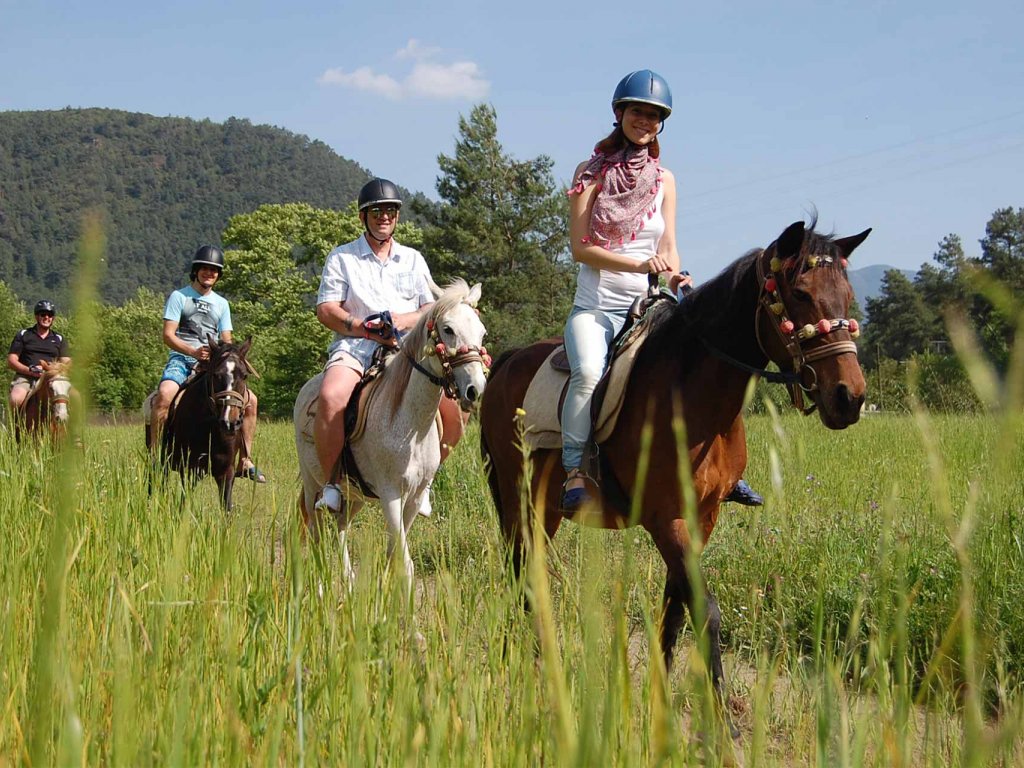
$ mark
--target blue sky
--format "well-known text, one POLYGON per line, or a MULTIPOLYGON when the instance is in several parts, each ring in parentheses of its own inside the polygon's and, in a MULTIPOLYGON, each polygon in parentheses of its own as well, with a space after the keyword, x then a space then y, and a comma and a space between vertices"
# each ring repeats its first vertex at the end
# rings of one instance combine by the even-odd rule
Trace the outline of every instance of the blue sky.
POLYGON ((618 79, 631 69, 652 68, 668 79, 676 106, 663 135, 663 163, 676 173, 680 192, 677 221, 682 260, 699 279, 706 279, 750 247, 764 245, 815 205, 822 228, 844 234, 875 227, 851 267, 882 263, 915 270, 930 258, 943 235, 958 232, 972 255, 995 208, 1024 206, 1024 2, 780 2, 702 3, 518 2, 497 4, 451 0, 447 3, 257 2, 60 2, 0 0, 0 110, 25 110, 96 106, 220 121, 234 115, 316 137, 373 172, 436 197, 437 154, 453 152, 458 118, 483 100, 497 109, 500 141, 518 159, 549 155, 561 183, 611 125, 610 95, 618 79))

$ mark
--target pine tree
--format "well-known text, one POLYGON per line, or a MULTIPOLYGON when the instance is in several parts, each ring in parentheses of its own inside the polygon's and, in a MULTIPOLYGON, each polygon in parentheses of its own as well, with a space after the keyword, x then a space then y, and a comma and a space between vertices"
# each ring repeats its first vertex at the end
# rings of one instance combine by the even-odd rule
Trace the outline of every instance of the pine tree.
POLYGON ((441 174, 436 188, 444 204, 427 210, 420 206, 415 207, 430 223, 425 233, 426 252, 438 283, 455 276, 483 284, 481 305, 488 332, 488 346, 498 352, 547 336, 560 335, 571 304, 575 270, 567 254, 567 205, 552 176, 553 161, 545 156, 521 162, 506 154, 497 138, 497 117, 493 106, 479 105, 459 121, 459 135, 453 156, 439 155, 441 174))

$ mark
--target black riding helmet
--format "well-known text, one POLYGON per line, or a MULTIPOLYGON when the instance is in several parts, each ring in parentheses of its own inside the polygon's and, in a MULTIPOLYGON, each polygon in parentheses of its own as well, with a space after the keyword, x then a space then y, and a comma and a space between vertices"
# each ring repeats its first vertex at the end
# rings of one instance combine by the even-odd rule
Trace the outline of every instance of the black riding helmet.
POLYGON ((379 204, 392 204, 401 209, 402 200, 397 187, 393 182, 382 178, 374 178, 365 184, 361 189, 358 196, 358 210, 362 211, 371 206, 379 204))
POLYGON ((41 300, 35 305, 34 314, 37 315, 46 313, 54 315, 56 314, 55 304, 48 300, 41 300))
POLYGON ((204 265, 212 266, 217 268, 219 273, 222 273, 224 268, 224 256, 222 250, 212 245, 202 245, 195 253, 191 262, 190 280, 196 280, 199 266, 204 265))

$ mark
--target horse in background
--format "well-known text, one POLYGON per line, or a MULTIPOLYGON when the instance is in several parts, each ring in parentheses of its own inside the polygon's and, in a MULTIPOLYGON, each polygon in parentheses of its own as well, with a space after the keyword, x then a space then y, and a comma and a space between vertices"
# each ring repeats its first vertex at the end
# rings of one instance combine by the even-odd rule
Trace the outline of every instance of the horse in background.
MULTIPOLYGON (((667 567, 660 641, 666 668, 670 667, 686 607, 692 616, 703 593, 704 626, 694 629, 708 633, 708 666, 716 693, 724 700, 724 680, 720 644, 721 617, 718 605, 703 579, 693 582, 687 570, 686 558, 702 546, 693 542, 687 520, 691 515, 705 544, 713 531, 722 501, 743 474, 748 460, 742 411, 748 382, 754 374, 787 384, 794 404, 806 414, 816 410, 826 428, 840 430, 858 421, 866 386, 853 339, 858 333, 857 322, 847 318, 853 295, 847 276, 847 259, 871 231, 842 239, 823 235, 797 221, 766 248, 749 252, 677 305, 663 301, 646 321, 650 325, 624 389, 623 403, 613 430, 598 446, 600 490, 591 515, 579 514, 589 524, 615 529, 638 523, 649 532, 667 567), (696 509, 688 509, 679 467, 691 467, 696 509), (672 420, 684 419, 687 445, 678 445, 672 420), (650 462, 644 478, 638 478, 643 451, 650 462), (653 427, 649 449, 641 446, 647 426, 653 427), (782 374, 764 371, 769 359, 778 365, 782 374), (635 504, 640 515, 630 517, 635 504)), ((530 452, 532 485, 528 490, 528 509, 523 509, 524 462, 520 423, 525 395, 533 377, 562 340, 549 340, 506 353, 495 363, 481 410, 481 444, 490 488, 517 577, 521 571, 533 508, 541 511, 547 536, 553 538, 563 519, 559 498, 565 477, 559 448, 542 448, 530 452)))
POLYGON ((59 439, 66 436, 70 419, 70 404, 72 388, 69 376, 71 361, 43 361, 39 364, 44 370, 31 389, 25 400, 14 414, 15 433, 19 441, 23 431, 31 435, 41 435, 46 430, 52 438, 59 439))
MULTIPOLYGON (((197 366, 196 372, 180 389, 171 404, 160 441, 160 460, 165 469, 176 470, 184 482, 192 487, 209 472, 216 480, 222 505, 225 511, 231 511, 235 468, 242 445, 242 420, 248 400, 247 377, 252 370, 246 358, 253 342, 251 337, 241 344, 219 343, 214 339, 209 340, 210 358, 197 366)), ((146 445, 151 451, 156 437, 147 417, 146 430, 146 445)))
MULTIPOLYGON (((354 575, 347 547, 347 527, 367 499, 378 498, 382 507, 389 536, 388 557, 403 560, 407 594, 411 600, 415 574, 408 546, 408 534, 441 461, 438 407, 444 393, 457 398, 465 412, 475 406, 484 391, 489 360, 483 341, 486 331, 475 308, 482 292, 479 283, 470 288, 459 278, 441 292, 435 287, 436 300, 401 340, 398 352, 388 357, 378 379, 357 390, 353 397, 365 428, 348 434, 348 445, 362 483, 351 475, 341 479, 345 506, 336 516, 345 578, 351 585, 354 575)), ((314 504, 325 481, 312 438, 322 373, 308 380, 297 395, 293 416, 302 490, 299 497, 299 507, 313 535, 318 537, 322 522, 314 516, 314 504)))

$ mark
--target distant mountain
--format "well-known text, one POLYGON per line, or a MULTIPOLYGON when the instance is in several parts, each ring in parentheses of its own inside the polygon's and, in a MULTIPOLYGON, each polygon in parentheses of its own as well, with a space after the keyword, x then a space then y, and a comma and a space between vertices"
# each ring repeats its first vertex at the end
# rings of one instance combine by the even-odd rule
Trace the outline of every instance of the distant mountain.
MULTIPOLYGON (((849 270, 848 277, 858 303, 863 311, 866 307, 868 299, 876 297, 881 293, 882 280, 886 272, 897 268, 886 265, 871 265, 862 268, 849 270)), ((917 271, 904 269, 900 271, 912 281, 917 271)))
POLYGON ((234 117, 223 124, 102 109, 67 109, 58 111, 0 112, 0 278, 28 303, 45 296, 64 302, 68 295, 82 215, 89 208, 99 208, 105 216, 108 262, 102 289, 103 300, 119 302, 144 285, 163 293, 187 280, 187 260, 199 244, 217 242, 229 218, 267 203, 306 202, 321 208, 343 208, 353 199, 370 174, 356 163, 340 156, 324 143, 271 126, 258 126, 234 117))

